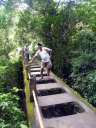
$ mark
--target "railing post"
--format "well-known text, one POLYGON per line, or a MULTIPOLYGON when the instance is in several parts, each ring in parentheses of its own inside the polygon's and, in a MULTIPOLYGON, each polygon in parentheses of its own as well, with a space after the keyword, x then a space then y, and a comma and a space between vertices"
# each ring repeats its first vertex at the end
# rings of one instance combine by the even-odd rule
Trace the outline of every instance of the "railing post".
POLYGON ((25 65, 28 65, 28 61, 29 62, 27 58, 24 58, 24 61, 25 65))
POLYGON ((26 69, 27 75, 27 79, 29 79, 29 67, 30 69, 29 65, 26 65, 26 69))
MULTIPOLYGON (((30 101, 35 103, 36 110, 38 118, 39 123, 38 128, 44 128, 44 126, 43 122, 42 117, 39 106, 38 107, 38 103, 36 93, 36 75, 35 75, 32 77, 31 78, 29 74, 29 80, 30 94, 30 101)), ((29 67, 29 69, 30 69, 30 68, 29 67)))
POLYGON ((34 102, 32 91, 33 90, 34 90, 36 94, 36 78, 35 74, 32 78, 31 76, 29 80, 30 92, 30 101, 33 102, 34 102))

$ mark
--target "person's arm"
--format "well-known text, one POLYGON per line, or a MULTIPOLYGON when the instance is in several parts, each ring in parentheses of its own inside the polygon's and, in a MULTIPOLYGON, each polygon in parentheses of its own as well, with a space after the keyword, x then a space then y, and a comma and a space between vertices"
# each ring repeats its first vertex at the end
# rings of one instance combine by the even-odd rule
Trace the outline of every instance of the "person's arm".
POLYGON ((52 56, 52 49, 50 49, 46 47, 43 48, 48 52, 49 52, 50 58, 51 60, 52 56))
POLYGON ((29 63, 30 65, 34 60, 39 54, 38 50, 32 59, 29 63))
POLYGON ((50 54, 50 60, 52 57, 52 49, 49 50, 50 54))
POLYGON ((35 55, 29 63, 30 64, 33 62, 36 57, 35 55))

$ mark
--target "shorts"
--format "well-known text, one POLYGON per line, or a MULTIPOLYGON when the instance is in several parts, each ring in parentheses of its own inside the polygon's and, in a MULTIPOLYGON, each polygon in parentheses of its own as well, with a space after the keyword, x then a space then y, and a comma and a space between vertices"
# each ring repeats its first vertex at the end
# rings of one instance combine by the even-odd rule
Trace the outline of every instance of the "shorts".
POLYGON ((51 61, 49 62, 42 62, 41 64, 41 68, 47 67, 47 69, 51 69, 52 65, 51 61))

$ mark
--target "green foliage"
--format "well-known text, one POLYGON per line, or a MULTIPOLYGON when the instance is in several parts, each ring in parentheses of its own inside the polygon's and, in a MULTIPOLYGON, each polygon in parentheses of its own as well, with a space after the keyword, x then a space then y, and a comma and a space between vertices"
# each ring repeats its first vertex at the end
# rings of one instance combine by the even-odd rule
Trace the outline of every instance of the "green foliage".
POLYGON ((20 85, 18 85, 18 73, 20 70, 21 65, 19 52, 18 51, 16 48, 18 44, 18 43, 14 38, 16 26, 15 24, 17 21, 15 20, 16 16, 17 13, 15 12, 16 6, 14 6, 14 5, 16 1, 12 1, 8 0, 9 1, 2 1, 4 6, 0 8, 0 128, 20 128, 23 124, 27 125, 25 113, 22 110, 19 105, 22 99, 20 99, 18 95, 22 89, 18 89, 20 88, 20 85))
MULTIPOLYGON (((0 75, 3 77, 0 77, 0 127, 3 128, 3 127, 6 128, 11 128, 9 127, 16 128, 20 128, 21 123, 22 124, 26 124, 26 121, 23 120, 26 120, 26 117, 24 113, 20 108, 19 104, 18 104, 20 100, 20 98, 16 95, 18 95, 18 91, 22 91, 22 89, 19 89, 15 86, 17 86, 17 74, 15 69, 13 69, 17 66, 15 64, 15 67, 11 65, 10 70, 11 68, 11 72, 9 69, 9 65, 8 67, 0 66, 0 75), (13 88, 13 84, 14 82, 14 86, 13 88)), ((18 69, 17 67, 16 69, 18 69)))
MULTIPOLYGON (((95 101, 95 96, 94 89, 91 89, 93 91, 90 93, 90 88, 94 88, 94 82, 91 80, 95 81, 94 72, 96 68, 96 59, 95 55, 96 51, 96 33, 95 35, 96 27, 96 20, 95 9, 96 5, 95 4, 95 0, 87 1, 83 1, 79 3, 77 2, 70 2, 62 3, 62 5, 58 6, 59 4, 57 1, 57 3, 51 0, 47 1, 41 0, 40 2, 39 0, 33 1, 29 0, 25 0, 29 7, 27 11, 29 13, 24 12, 25 15, 21 16, 22 21, 20 20, 18 24, 24 22, 24 18, 28 27, 24 26, 26 29, 22 28, 23 34, 27 36, 21 39, 24 40, 28 42, 29 38, 33 40, 29 42, 35 45, 39 40, 43 42, 44 45, 50 48, 52 48, 53 52, 52 63, 53 61, 53 69, 52 69, 55 73, 57 75, 64 79, 67 82, 84 97, 88 99, 90 103, 91 103, 95 106, 96 106, 95 101), (34 38, 39 38, 34 42, 33 43, 34 38), (31 33, 35 36, 29 36, 31 31, 31 33), (28 21, 25 20, 29 18, 27 17, 30 17, 28 21), (29 28, 29 32, 28 33, 27 28, 29 28)), ((33 54, 36 51, 34 50, 33 54)), ((20 33, 22 34, 21 30, 20 33)))
POLYGON ((0 127, 12 127, 12 124, 14 124, 14 128, 20 127, 19 119, 21 122, 21 127, 25 127, 22 124, 23 118, 18 114, 22 113, 18 105, 18 99, 17 95, 18 91, 20 91, 17 87, 19 86, 17 82, 18 80, 18 74, 20 70, 20 64, 19 60, 20 58, 17 48, 18 47, 24 48, 24 47, 27 42, 30 46, 30 50, 32 55, 36 52, 37 46, 38 41, 42 41, 45 46, 51 48, 53 51, 52 60, 53 66, 52 71, 57 75, 67 82, 86 99, 96 107, 96 93, 95 95, 96 90, 95 85, 96 87, 96 75, 95 71, 96 67, 96 27, 96 12, 95 10, 96 4, 95 0, 90 0, 86 1, 84 0, 80 2, 64 2, 60 3, 52 0, 44 1, 46 0, 23 0, 29 6, 25 9, 21 8, 19 11, 18 5, 20 8, 20 1, 14 0, 8 0, 3 2, 4 6, 0 8, 0 96, 4 98, 2 98, 0 116, 2 113, 2 118, 0 118, 0 127), (9 119, 8 117, 9 122, 6 122, 6 115, 9 111, 9 119), (14 111, 14 113, 10 110, 6 108, 10 107, 11 106, 14 111), (16 96, 13 100, 10 96, 16 96), (13 117, 14 121, 11 121, 11 116, 13 117), (13 104, 14 99, 16 100, 16 106, 14 102, 13 104), (3 114, 2 111, 6 111, 7 111, 3 114), (6 97, 8 97, 6 101, 6 97), (18 119, 18 121, 15 120, 18 119))
POLYGON ((7 59, 8 54, 7 56, 3 55, 5 54, 1 55, 5 57, 1 58, 0 59, 0 64, 3 66, 0 66, 0 128, 11 128, 9 127, 16 128, 20 128, 20 125, 26 124, 26 118, 25 114, 21 109, 19 105, 20 99, 18 96, 18 92, 22 91, 22 89, 19 89, 16 87, 20 87, 18 85, 18 71, 20 71, 21 63, 19 60, 19 56, 17 53, 17 56, 15 51, 14 55, 15 54, 14 56, 10 53, 12 55, 9 60, 9 56, 7 59), (18 57, 18 60, 16 60, 16 57, 18 57))
POLYGON ((96 107, 96 93, 95 95, 96 87, 96 71, 95 73, 96 67, 96 48, 95 50, 96 46, 96 37, 95 33, 89 30, 82 30, 77 33, 77 36, 78 34, 77 39, 75 36, 75 42, 76 40, 75 44, 77 42, 78 38, 80 39, 80 43, 78 49, 78 51, 74 52, 73 53, 75 57, 72 61, 72 72, 70 76, 72 79, 72 87, 77 91, 92 104, 96 107))
POLYGON ((24 120, 25 116, 23 112, 24 111, 21 111, 18 105, 18 103, 19 97, 10 93, 4 94, 0 93, 0 118, 1 124, 0 122, 0 127, 8 128, 12 127, 16 128, 20 128, 20 124, 25 122, 21 121, 24 120))
MULTIPOLYGON (((26 120, 26 117, 24 113, 20 108, 19 104, 18 103, 20 100, 21 99, 17 96, 18 92, 18 91, 22 91, 22 89, 19 89, 16 87, 17 85, 18 84, 16 78, 17 80, 17 73, 16 71, 19 68, 17 67, 16 66, 17 65, 12 65, 12 63, 9 67, 9 65, 6 67, 4 66, 0 66, 0 127, 3 128, 3 127, 5 128, 9 128, 11 127, 16 128, 20 128, 21 123, 22 124, 26 124, 26 121, 23 120, 26 120), (14 82, 14 86, 13 88, 13 84, 14 82), (16 68, 16 69, 15 71, 15 66, 16 68)), ((19 62, 18 65, 19 67, 19 62)))
POLYGON ((21 123, 21 128, 28 128, 26 125, 22 124, 21 123))
POLYGON ((6 67, 2 66, 0 66, 0 73, 1 75, 6 73, 6 67))
POLYGON ((12 87, 14 88, 10 90, 13 92, 24 91, 21 89, 19 89, 15 87, 12 87))

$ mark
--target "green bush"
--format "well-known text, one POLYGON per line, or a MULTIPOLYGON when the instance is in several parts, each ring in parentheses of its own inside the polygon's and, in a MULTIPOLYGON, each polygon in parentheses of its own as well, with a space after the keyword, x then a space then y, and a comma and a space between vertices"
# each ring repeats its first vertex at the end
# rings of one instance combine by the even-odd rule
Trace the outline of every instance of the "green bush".
POLYGON ((4 94, 0 93, 0 127, 3 128, 20 128, 20 124, 23 123, 27 124, 26 123, 26 121, 23 121, 25 118, 24 112, 22 111, 21 110, 19 107, 18 103, 19 97, 15 95, 11 94, 13 93, 8 93, 4 94))
POLYGON ((90 103, 96 107, 96 71, 95 73, 96 67, 96 55, 95 51, 96 51, 95 49, 96 45, 96 34, 95 36, 94 32, 88 30, 84 31, 84 30, 78 33, 78 35, 79 35, 76 40, 77 40, 79 36, 81 43, 81 44, 79 48, 78 47, 78 51, 75 51, 74 54, 75 58, 73 59, 72 60, 72 72, 70 76, 72 80, 71 87, 72 85, 72 88, 79 92, 81 95, 82 96, 87 99, 90 103))
POLYGON ((19 85, 18 87, 18 74, 19 76, 18 72, 20 71, 21 65, 21 61, 17 60, 13 63, 11 63, 12 61, 10 62, 9 60, 7 64, 4 62, 4 60, 0 59, 0 61, 5 63, 2 63, 3 66, 0 66, 0 128, 20 128, 22 123, 23 126, 23 124, 27 124, 26 117, 25 113, 21 109, 19 104, 21 99, 19 98, 18 93, 18 92, 23 91, 22 89, 18 89, 19 85))

